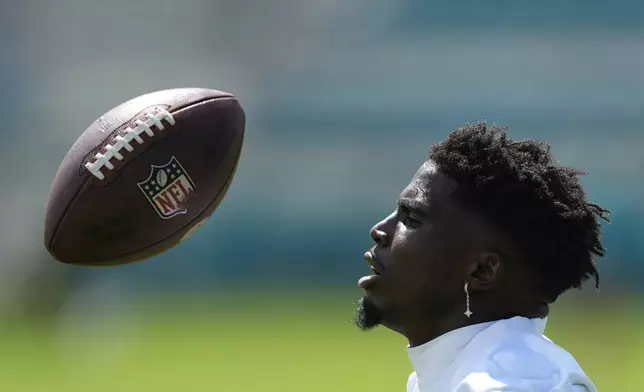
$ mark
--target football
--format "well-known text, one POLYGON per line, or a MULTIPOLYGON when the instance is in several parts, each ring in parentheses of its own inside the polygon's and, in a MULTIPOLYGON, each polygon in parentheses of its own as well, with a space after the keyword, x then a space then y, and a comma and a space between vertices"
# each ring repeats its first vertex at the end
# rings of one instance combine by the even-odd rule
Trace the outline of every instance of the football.
POLYGON ((181 88, 154 92, 131 99, 102 115, 81 134, 62 161, 52 182, 45 215, 45 247, 57 261, 70 264, 92 266, 117 265, 143 260, 172 248, 189 235, 207 219, 221 203, 235 174, 242 147, 245 130, 245 112, 236 97, 226 92, 199 88, 181 88))

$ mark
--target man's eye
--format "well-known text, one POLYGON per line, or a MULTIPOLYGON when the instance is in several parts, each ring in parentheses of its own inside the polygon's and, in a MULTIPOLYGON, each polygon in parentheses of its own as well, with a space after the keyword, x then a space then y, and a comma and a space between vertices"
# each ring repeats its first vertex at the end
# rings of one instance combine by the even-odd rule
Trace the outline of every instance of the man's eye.
POLYGON ((407 226, 411 227, 413 227, 411 228, 420 226, 421 222, 420 221, 409 216, 408 216, 401 222, 407 226))
POLYGON ((397 213, 397 217, 398 221, 402 223, 406 226, 412 227, 416 227, 420 225, 421 223, 420 221, 416 219, 411 215, 409 210, 403 207, 402 207, 398 209, 397 213))

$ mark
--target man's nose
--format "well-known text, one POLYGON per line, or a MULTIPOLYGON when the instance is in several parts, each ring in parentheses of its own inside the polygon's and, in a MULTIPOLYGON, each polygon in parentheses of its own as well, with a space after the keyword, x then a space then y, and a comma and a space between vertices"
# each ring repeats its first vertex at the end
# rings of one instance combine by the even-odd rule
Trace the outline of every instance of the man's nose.
POLYGON ((387 217, 373 226, 370 232, 370 236, 377 245, 381 247, 386 247, 390 245, 390 242, 393 235, 393 230, 395 223, 395 214, 393 213, 387 217))

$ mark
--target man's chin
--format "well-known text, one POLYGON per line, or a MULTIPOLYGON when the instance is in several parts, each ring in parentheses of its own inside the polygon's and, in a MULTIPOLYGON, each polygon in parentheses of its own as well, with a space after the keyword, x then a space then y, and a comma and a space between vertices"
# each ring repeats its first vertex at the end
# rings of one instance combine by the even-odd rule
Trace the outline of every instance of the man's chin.
POLYGON ((382 324, 383 319, 381 310, 377 307, 369 297, 365 296, 360 299, 357 307, 356 312, 355 323, 357 327, 363 331, 367 331, 372 329, 382 324))

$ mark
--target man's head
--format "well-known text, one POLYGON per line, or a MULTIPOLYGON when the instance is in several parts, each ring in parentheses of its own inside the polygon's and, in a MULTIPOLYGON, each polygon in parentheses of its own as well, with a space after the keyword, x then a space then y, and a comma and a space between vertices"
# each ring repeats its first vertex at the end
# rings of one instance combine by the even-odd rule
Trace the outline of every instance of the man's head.
POLYGON ((565 291, 592 277, 600 279, 592 257, 603 255, 598 218, 607 219, 607 211, 587 201, 578 179, 580 171, 556 165, 545 143, 534 141, 513 141, 507 138, 504 130, 481 122, 467 125, 454 131, 442 142, 432 147, 428 158, 401 194, 395 211, 373 227, 370 233, 376 245, 365 255, 378 275, 360 282, 367 292, 358 309, 357 323, 360 328, 367 329, 382 324, 405 335, 414 344, 419 344, 450 330, 473 323, 515 316, 542 317, 547 314, 549 304, 565 291), (468 284, 473 315, 469 320, 463 313, 466 309, 464 283, 468 284))

